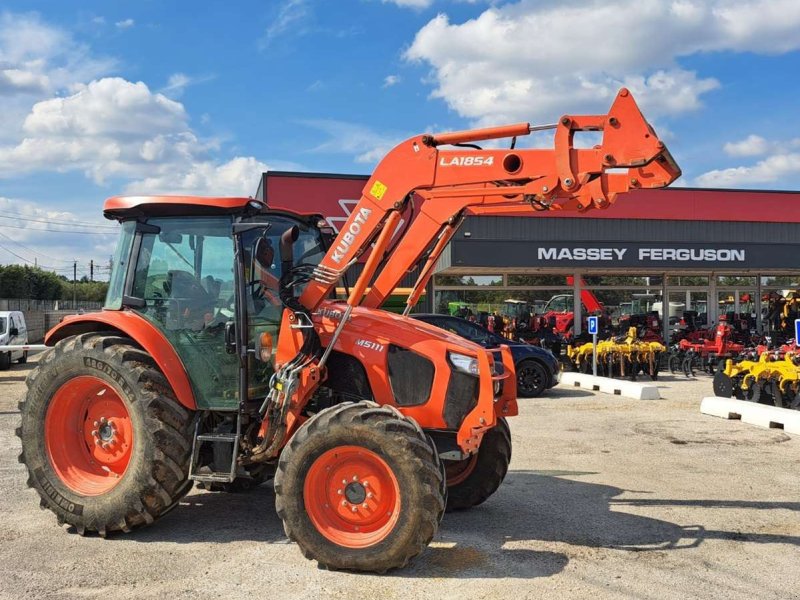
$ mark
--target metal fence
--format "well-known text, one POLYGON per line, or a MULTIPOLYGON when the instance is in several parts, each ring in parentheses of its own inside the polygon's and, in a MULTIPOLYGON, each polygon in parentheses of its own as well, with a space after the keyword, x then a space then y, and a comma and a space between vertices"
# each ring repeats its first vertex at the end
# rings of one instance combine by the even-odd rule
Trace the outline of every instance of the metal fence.
POLYGON ((101 310, 103 302, 78 301, 74 302, 71 300, 44 300, 22 299, 6 299, 0 298, 0 311, 9 311, 13 310, 24 311, 76 311, 80 310, 89 311, 101 310))

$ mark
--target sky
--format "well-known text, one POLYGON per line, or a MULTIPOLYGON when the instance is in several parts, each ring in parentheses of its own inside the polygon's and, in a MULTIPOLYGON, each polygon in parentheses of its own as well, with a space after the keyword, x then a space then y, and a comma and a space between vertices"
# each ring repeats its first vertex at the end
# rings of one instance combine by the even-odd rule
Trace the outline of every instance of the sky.
POLYGON ((122 194, 254 195, 261 172, 268 169, 368 174, 391 146, 414 134, 517 122, 552 123, 560 114, 605 113, 619 87, 628 87, 685 172, 677 186, 800 190, 800 3, 796 0, 493 0, 279 0, 212 2, 5 0, 0 8, 0 264, 36 264, 70 275, 77 260, 79 278, 96 262, 95 278, 105 278, 116 237, 115 224, 102 218, 102 204, 106 197, 122 194))

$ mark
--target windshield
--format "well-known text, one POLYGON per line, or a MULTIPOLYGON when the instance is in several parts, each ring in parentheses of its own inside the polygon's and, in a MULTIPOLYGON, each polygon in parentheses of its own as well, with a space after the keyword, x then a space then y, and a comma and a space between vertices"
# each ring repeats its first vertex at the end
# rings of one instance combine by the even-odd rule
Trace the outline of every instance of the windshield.
POLYGON ((6 333, 6 323, 7 319, 4 317, 0 317, 0 334, 2 334, 6 333))

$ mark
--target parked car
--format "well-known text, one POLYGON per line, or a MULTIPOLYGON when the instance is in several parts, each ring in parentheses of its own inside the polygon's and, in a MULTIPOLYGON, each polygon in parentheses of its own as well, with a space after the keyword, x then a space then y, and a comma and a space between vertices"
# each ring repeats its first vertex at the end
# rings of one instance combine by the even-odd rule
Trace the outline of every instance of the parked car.
MULTIPOLYGON (((0 311, 0 346, 11 345, 24 345, 28 344, 28 337, 24 314, 18 311, 0 311)), ((28 354, 27 351, 17 350, 19 351, 12 351, 0 352, 0 370, 8 369, 14 360, 18 360, 20 364, 26 363, 28 354)))
POLYGON ((478 324, 458 317, 439 314, 417 314, 413 317, 451 332, 470 340, 486 348, 495 348, 503 344, 509 346, 514 360, 517 377, 517 385, 518 395, 524 397, 535 397, 540 395, 546 390, 556 385, 559 371, 559 363, 554 354, 549 350, 522 342, 509 340, 492 332, 478 324))

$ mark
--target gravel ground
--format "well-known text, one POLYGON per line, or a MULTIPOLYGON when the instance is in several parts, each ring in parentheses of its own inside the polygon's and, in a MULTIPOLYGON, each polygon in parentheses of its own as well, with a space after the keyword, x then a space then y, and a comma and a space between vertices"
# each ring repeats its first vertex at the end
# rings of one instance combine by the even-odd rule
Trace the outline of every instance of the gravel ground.
POLYGON ((663 377, 659 383, 664 400, 636 401, 573 389, 554 388, 546 398, 521 401, 521 415, 510 420, 515 450, 507 480, 497 493, 482 506, 467 512, 447 515, 432 546, 407 569, 380 577, 320 570, 287 541, 274 510, 274 497, 269 483, 248 494, 232 495, 192 491, 178 508, 151 527, 111 539, 82 538, 57 525, 52 513, 38 510, 38 496, 25 486, 24 466, 18 464, 17 409, 30 363, 0 374, 0 598, 252 598, 273 596, 311 598, 569 598, 800 598, 800 438, 699 414, 699 400, 712 392, 710 378, 663 377))

